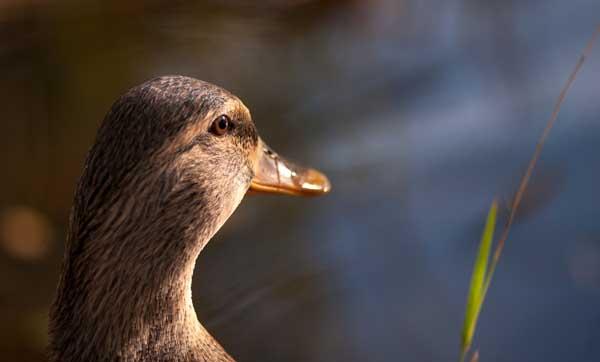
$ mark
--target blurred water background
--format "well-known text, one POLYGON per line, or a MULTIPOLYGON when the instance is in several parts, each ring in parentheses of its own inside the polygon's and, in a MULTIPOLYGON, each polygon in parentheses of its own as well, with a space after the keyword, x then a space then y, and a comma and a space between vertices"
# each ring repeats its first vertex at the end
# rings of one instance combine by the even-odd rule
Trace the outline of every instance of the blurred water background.
MULTIPOLYGON (((283 155, 323 169, 335 185, 328 197, 306 200, 283 197, 249 197, 201 255, 195 275, 194 300, 200 319, 232 355, 241 361, 456 361, 470 272, 487 209, 495 196, 509 200, 565 79, 600 18, 600 1, 516 0, 331 1, 306 0, 150 1, 93 1, 5 0, 0 3, 0 345, 1 361, 44 361, 46 314, 55 287, 73 190, 98 124, 116 97, 130 87, 158 75, 183 74, 216 83, 238 95, 250 109, 264 139, 283 155)), ((597 186, 600 180, 600 46, 581 71, 548 142, 483 310, 476 341, 483 361, 600 361, 600 230, 597 186)))

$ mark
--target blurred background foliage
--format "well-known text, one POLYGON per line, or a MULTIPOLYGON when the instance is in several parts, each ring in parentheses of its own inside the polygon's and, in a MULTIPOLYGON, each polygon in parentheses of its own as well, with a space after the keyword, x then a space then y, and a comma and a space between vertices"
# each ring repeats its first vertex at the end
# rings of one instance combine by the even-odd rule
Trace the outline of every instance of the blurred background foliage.
MULTIPOLYGON (((335 188, 330 196, 310 201, 278 197, 249 197, 202 254, 195 273, 194 300, 200 319, 233 356, 242 361, 434 361, 456 359, 469 277, 486 211, 494 195, 510 198, 563 82, 599 19, 600 3, 596 0, 465 0, 427 1, 393 0, 345 1, 322 0, 134 1, 5 0, 0 3, 0 231, 0 361, 43 361, 46 338, 46 312, 54 291, 74 186, 100 120, 118 95, 149 78, 166 74, 182 74, 217 83, 241 97, 250 109, 262 135, 279 153, 327 171, 335 188)), ((600 112, 600 53, 595 51, 574 85, 539 164, 481 316, 477 339, 482 361, 600 361, 600 229, 598 207, 600 112)))

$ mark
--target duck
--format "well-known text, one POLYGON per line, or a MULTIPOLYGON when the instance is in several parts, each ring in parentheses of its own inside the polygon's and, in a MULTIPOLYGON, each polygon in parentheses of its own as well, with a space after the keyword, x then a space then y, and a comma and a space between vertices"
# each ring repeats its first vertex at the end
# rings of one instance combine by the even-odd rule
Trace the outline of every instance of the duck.
POLYGON ((323 172, 290 162, 272 150, 260 137, 248 109, 239 98, 221 87, 186 76, 162 76, 132 88, 116 100, 100 124, 93 144, 87 155, 81 176, 77 184, 66 237, 64 256, 55 297, 49 312, 49 342, 48 353, 50 361, 175 361, 229 362, 234 360, 199 322, 192 301, 192 277, 197 258, 209 241, 231 215, 247 194, 279 194, 299 196, 316 196, 328 193, 332 186, 323 172))

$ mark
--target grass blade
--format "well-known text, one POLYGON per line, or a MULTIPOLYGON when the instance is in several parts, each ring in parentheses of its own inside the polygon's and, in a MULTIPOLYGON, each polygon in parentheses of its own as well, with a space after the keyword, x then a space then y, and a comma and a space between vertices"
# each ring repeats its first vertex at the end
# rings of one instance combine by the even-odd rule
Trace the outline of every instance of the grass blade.
POLYGON ((481 239, 477 256, 473 270, 467 302, 462 334, 460 362, 464 360, 471 345, 480 311, 484 300, 486 291, 485 284, 487 276, 488 263, 490 255, 494 232, 496 223, 497 209, 497 202, 494 201, 489 210, 485 227, 481 239))
MULTIPOLYGON (((523 176, 511 205, 510 211, 494 252, 491 263, 488 270, 488 263, 489 253, 493 237, 497 209, 496 202, 493 203, 489 213, 473 273, 467 303, 467 308, 463 328, 460 361, 464 361, 470 348, 481 308, 490 285, 519 206, 547 138, 558 116, 560 109, 568 91, 576 78, 586 59, 592 51, 593 46, 600 35, 600 26, 598 26, 592 36, 562 89, 549 119, 536 146, 534 153, 523 176)), ((478 361, 480 353, 476 352, 472 360, 478 361)))

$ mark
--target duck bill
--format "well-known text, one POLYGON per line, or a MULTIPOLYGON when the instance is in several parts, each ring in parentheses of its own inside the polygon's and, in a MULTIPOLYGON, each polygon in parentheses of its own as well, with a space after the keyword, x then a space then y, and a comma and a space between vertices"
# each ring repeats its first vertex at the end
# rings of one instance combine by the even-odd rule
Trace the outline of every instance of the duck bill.
POLYGON ((249 194, 260 193, 285 194, 299 196, 318 196, 329 192, 331 188, 328 178, 321 172, 311 168, 308 168, 297 165, 283 158, 273 151, 261 140, 259 141, 258 160, 254 176, 249 190, 249 194))

